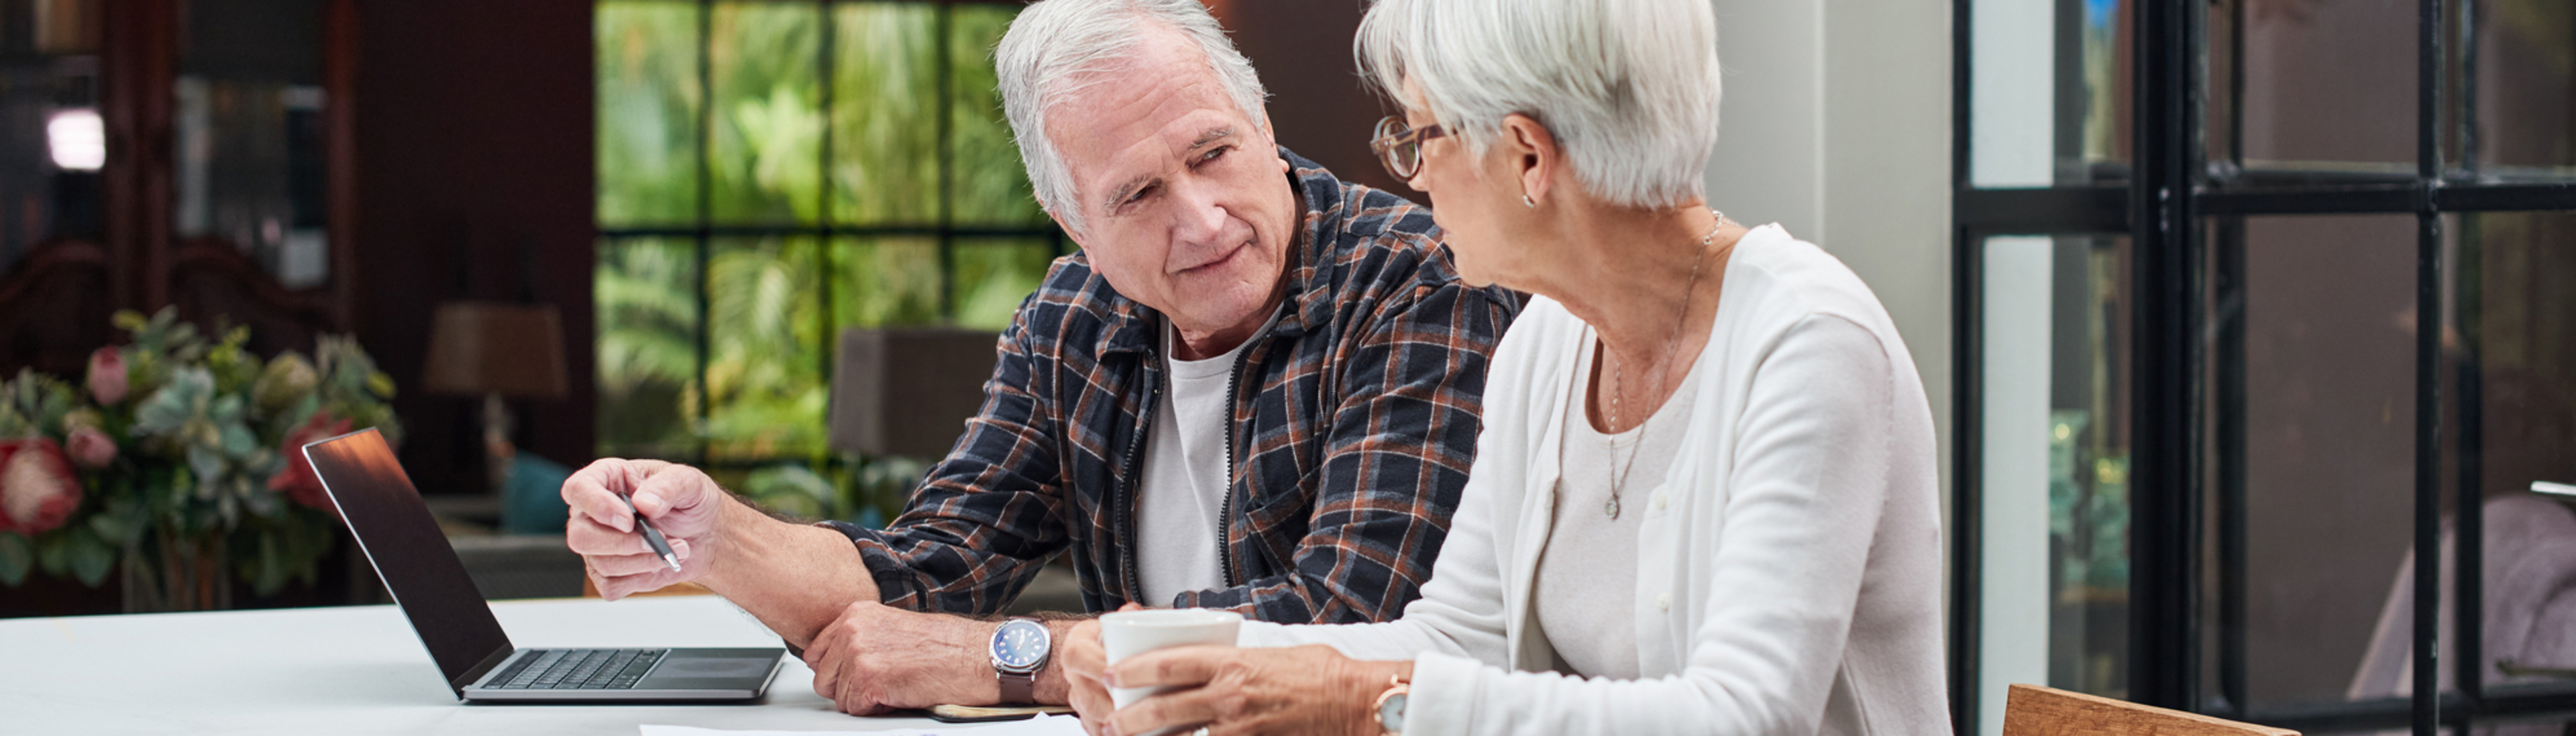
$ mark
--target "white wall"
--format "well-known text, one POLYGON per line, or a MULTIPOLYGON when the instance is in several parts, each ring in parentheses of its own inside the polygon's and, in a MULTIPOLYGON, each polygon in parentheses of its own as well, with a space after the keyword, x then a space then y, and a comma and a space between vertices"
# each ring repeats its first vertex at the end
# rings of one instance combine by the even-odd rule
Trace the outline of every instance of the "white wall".
POLYGON ((1869 283, 1894 318, 1926 384, 1940 428, 1946 514, 1952 401, 1950 197, 1951 4, 1937 0, 1713 0, 1719 21, 1720 58, 1727 71, 1721 132, 1708 175, 1710 203, 1744 224, 1775 223, 1837 255, 1869 283))

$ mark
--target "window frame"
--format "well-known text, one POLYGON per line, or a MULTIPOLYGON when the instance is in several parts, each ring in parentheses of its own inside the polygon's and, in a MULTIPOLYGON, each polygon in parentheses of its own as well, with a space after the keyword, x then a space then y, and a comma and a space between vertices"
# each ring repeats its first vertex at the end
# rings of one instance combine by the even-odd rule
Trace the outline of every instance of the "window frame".
MULTIPOLYGON (((2233 136, 2215 160, 2204 149, 2206 89, 2242 95, 2241 62, 2232 80, 2205 80, 2210 3, 2125 1, 2129 19, 2131 160, 2125 171, 2092 182, 2033 188, 1979 188, 1971 179, 1974 0, 1953 0, 1952 115, 1954 402, 1950 648, 1954 727, 1964 734, 1978 730, 1981 579, 1982 310, 1984 242, 1993 235, 2128 234, 2135 246, 2133 327, 2127 367, 2132 373, 2129 689, 2135 702, 2304 731, 2409 728, 2418 736, 2501 718, 2576 715, 2576 683, 2493 686, 2482 683, 2481 514, 2457 514, 2456 585, 2454 691, 2437 689, 2441 555, 2413 555, 2412 695, 2287 709, 2245 707, 2246 516, 2244 471, 2244 325, 2241 311, 2212 320, 2201 303, 2215 273, 2220 299, 2242 292, 2245 217, 2270 215, 2409 214, 2416 216, 2418 325, 2442 322, 2444 216, 2452 213, 2576 211, 2576 183, 2500 183, 2479 177, 2475 1, 2416 0, 2416 164, 2410 176, 2247 171, 2233 136), (2459 166, 2445 166, 2444 133, 2459 144, 2459 166), (2444 95, 2456 89, 2465 102, 2454 117, 2444 95), (2215 568, 2203 564, 2205 541, 2217 557, 2215 568), (2214 691, 2203 682, 2205 668, 2217 675, 2214 691), (2215 417, 2201 408, 2215 391, 2215 417)), ((2412 548, 2440 548, 2444 408, 2459 399, 2455 451, 2465 459, 2481 451, 2474 345, 2456 387, 2444 385, 2441 330, 2423 328, 2416 336, 2412 548)), ((2479 508, 2478 462, 2458 462, 2458 508, 2479 508)), ((2239 14, 2230 42, 2241 46, 2241 1, 2217 6, 2239 14)), ((2242 130, 2243 105, 2228 104, 2232 132, 2242 130)))
MULTIPOLYGON (((769 239, 808 239, 826 260, 851 237, 935 237, 939 269, 938 324, 953 324, 957 317, 956 249, 982 240, 1044 241, 1053 258, 1074 252, 1068 236, 1053 223, 1023 227, 960 226, 956 221, 953 135, 955 8, 961 5, 1019 6, 1009 0, 666 0, 695 7, 696 62, 693 83, 701 94, 690 152, 694 159, 694 210, 686 222, 633 226, 599 226, 595 236, 602 254, 635 242, 648 247, 681 240, 694 247, 695 359, 693 402, 683 420, 692 427, 691 450, 682 456, 662 458, 719 471, 744 471, 774 466, 782 462, 810 460, 831 468, 848 462, 836 452, 818 459, 800 455, 716 457, 709 451, 713 441, 706 428, 714 409, 706 388, 712 359, 710 264, 720 240, 769 239), (820 203, 813 223, 719 224, 714 208, 715 125, 713 38, 714 12, 718 5, 813 5, 820 25, 815 59, 822 114, 829 121, 835 112, 837 29, 833 9, 850 5, 891 4, 934 7, 937 40, 930 52, 934 56, 937 184, 936 213, 929 221, 857 225, 836 221, 834 177, 820 176, 816 193, 820 203)), ((822 349, 818 350, 819 373, 827 382, 834 373, 839 332, 832 277, 821 276, 819 290, 822 349)), ((838 136, 827 125, 815 163, 827 168, 834 159, 838 136)))

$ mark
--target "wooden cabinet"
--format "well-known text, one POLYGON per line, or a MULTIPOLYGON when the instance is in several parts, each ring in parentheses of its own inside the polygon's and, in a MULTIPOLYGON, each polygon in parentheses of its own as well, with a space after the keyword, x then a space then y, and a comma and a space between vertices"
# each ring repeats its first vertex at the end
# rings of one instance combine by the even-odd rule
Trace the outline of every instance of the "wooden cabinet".
POLYGON ((19 216, 0 215, 0 298, 0 371, 26 367, 76 377, 90 349, 120 341, 108 318, 117 309, 153 311, 168 305, 202 326, 249 325, 255 351, 310 350, 318 333, 352 331, 357 287, 354 112, 357 24, 355 0, 13 0, 0 5, 0 207, 19 216), (104 149, 103 161, 81 161, 77 147, 92 131, 104 149))

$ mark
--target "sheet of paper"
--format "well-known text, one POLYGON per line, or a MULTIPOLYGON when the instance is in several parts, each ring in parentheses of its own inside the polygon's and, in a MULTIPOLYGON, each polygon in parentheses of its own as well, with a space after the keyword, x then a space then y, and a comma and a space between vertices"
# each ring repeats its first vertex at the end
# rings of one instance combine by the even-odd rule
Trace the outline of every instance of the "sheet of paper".
POLYGON ((1078 716, 1054 715, 1015 721, 972 724, 941 724, 935 727, 911 727, 879 730, 795 731, 731 730, 669 725, 640 725, 641 736, 832 736, 844 734, 855 736, 1081 736, 1083 732, 1078 716))

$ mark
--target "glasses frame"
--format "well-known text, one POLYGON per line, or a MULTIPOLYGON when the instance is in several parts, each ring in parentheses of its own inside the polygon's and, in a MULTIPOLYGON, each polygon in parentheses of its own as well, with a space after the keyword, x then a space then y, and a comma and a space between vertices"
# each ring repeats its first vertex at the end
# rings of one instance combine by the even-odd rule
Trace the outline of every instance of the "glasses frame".
POLYGON ((1422 142, 1448 135, 1442 126, 1436 124, 1412 130, 1402 115, 1390 115, 1383 118, 1376 124, 1374 137, 1369 145, 1387 171, 1399 181, 1410 181, 1419 171, 1421 160, 1420 146, 1422 142))

